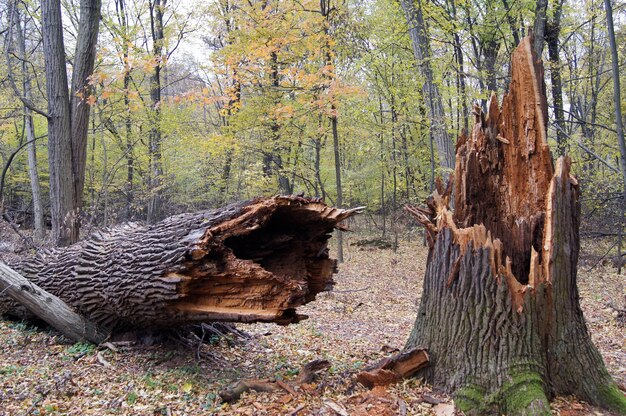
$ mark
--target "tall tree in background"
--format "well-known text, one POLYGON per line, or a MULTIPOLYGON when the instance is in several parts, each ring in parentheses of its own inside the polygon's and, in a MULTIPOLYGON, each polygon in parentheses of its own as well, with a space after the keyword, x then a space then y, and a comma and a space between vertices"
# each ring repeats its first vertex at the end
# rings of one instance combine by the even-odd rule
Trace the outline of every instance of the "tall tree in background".
POLYGON ((548 0, 537 0, 535 11, 534 32, 534 41, 533 48, 539 57, 541 57, 545 43, 548 47, 548 54, 551 82, 551 89, 553 101, 557 143, 556 152, 559 156, 564 155, 567 149, 567 141, 565 129, 565 120, 563 104, 563 100, 562 71, 559 53, 560 49, 560 38, 561 24, 563 9, 563 0, 555 0, 550 10, 548 0))
POLYGON ((150 79, 150 96, 151 102, 150 121, 149 144, 150 174, 149 182, 150 194, 147 212, 147 222, 153 223, 161 219, 163 177, 162 152, 161 106, 161 95, 162 91, 161 78, 161 72, 165 64, 165 57, 163 53, 164 47, 164 28, 163 15, 167 0, 150 0, 150 23, 154 63, 154 69, 150 79))
POLYGON ((447 130, 447 126, 440 92, 434 80, 434 76, 430 61, 431 59, 430 43, 427 33, 426 24, 423 15, 421 0, 401 0, 401 4, 405 13, 413 48, 414 55, 423 78, 423 95, 430 120, 431 134, 437 146, 440 166, 447 170, 453 169, 455 157, 452 142, 447 130))
POLYGON ((618 245, 618 273, 621 273, 622 261, 622 254, 621 250, 622 240, 622 234, 621 227, 623 227, 624 215, 626 204, 626 143, 624 137, 623 122, 621 110, 622 101, 621 100, 621 94, 619 74, 619 62, 618 51, 615 37, 613 16, 611 0, 604 0, 608 31, 612 60, 613 83, 614 91, 614 102, 616 125, 616 130, 617 138, 620 150, 621 162, 621 170, 623 182, 623 203, 621 207, 620 218, 620 227, 618 245))
MULTIPOLYGON (((331 125, 333 141, 333 151, 335 172, 336 188, 336 199, 335 203, 337 207, 343 206, 343 193, 341 173, 341 167, 340 146, 338 130, 338 111, 335 99, 331 91, 330 104, 330 112, 329 117, 331 125)), ((320 0, 320 12, 324 19, 324 43, 323 47, 324 53, 324 72, 327 76, 329 83, 332 83, 336 75, 334 66, 333 51, 331 43, 331 13, 336 10, 332 5, 332 0, 320 0)), ((337 236, 337 259, 340 263, 344 261, 343 250, 343 237, 342 230, 336 230, 337 236)))
POLYGON ((37 165, 37 158, 35 138, 35 130, 32 111, 31 109, 33 101, 31 78, 35 75, 29 70, 29 61, 26 50, 26 35, 28 22, 23 17, 17 0, 8 0, 8 26, 7 45, 5 45, 5 51, 7 63, 8 77, 15 91, 23 100, 24 122, 24 132, 27 143, 29 176, 31 188, 33 209, 33 220, 36 239, 42 239, 45 235, 45 229, 42 196, 37 165), (17 57, 20 62, 19 66, 22 88, 20 92, 12 69, 13 41, 17 47, 17 57))
POLYGON ((80 0, 80 14, 72 74, 71 93, 68 88, 65 50, 60 0, 42 0, 42 20, 43 48, 46 71, 46 92, 48 99, 48 143, 50 182, 50 195, 53 239, 56 245, 61 246, 72 244, 79 239, 80 211, 82 205, 86 160, 87 133, 90 109, 87 100, 91 93, 89 78, 93 71, 100 17, 101 0, 80 0))

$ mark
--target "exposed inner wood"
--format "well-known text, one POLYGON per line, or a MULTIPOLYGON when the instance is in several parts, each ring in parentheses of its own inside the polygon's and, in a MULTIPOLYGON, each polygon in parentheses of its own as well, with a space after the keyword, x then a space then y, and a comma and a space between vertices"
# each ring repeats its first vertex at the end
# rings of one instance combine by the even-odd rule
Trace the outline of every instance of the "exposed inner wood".
POLYGON ((462 135, 457 144, 457 154, 455 174, 455 205, 454 220, 461 229, 476 224, 483 224, 495 239, 503 241, 503 253, 511 259, 511 269, 519 282, 527 284, 530 268, 531 244, 540 256, 547 191, 553 175, 552 159, 547 141, 547 106, 542 66, 535 55, 527 37, 512 55, 510 91, 503 97, 501 109, 494 94, 490 99, 488 115, 484 115, 479 108, 475 108, 475 124, 470 136, 462 135))
POLYGON ((332 208, 317 200, 292 196, 281 196, 234 204, 219 210, 174 216, 152 226, 128 225, 95 235, 79 244, 22 261, 14 266, 26 277, 60 298, 94 321, 111 329, 125 327, 170 326, 196 321, 262 321, 288 324, 306 318, 296 313, 297 307, 314 299, 316 294, 332 286, 337 263, 328 256, 327 243, 334 228, 357 211, 332 208))
MULTIPOLYGON (((550 246, 551 212, 551 187, 555 176, 569 177, 569 162, 561 162, 555 174, 546 134, 547 108, 542 66, 534 54, 528 36, 513 53, 510 91, 504 96, 501 108, 495 95, 491 96, 488 115, 483 114, 479 107, 474 107, 475 123, 469 136, 464 132, 458 141, 453 196, 450 185, 445 190, 440 182, 425 208, 406 207, 427 229, 431 246, 437 233, 444 227, 452 229, 455 243, 461 246, 461 257, 467 249, 489 248, 492 270, 496 279, 504 278, 509 286, 517 309, 522 307, 524 293, 540 281, 549 280, 546 248, 550 246), (453 197, 455 202, 454 213, 449 209, 449 200, 453 197)), ((448 278, 448 285, 453 282, 458 269, 454 267, 448 278)))

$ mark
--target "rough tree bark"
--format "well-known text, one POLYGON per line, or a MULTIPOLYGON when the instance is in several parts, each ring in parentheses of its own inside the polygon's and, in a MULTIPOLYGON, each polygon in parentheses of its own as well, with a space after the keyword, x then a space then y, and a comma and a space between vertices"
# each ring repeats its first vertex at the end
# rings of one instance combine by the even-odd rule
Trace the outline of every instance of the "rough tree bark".
POLYGON ((626 414, 626 400, 609 375, 588 333, 579 303, 576 274, 579 245, 579 197, 577 180, 570 174, 569 158, 559 158, 554 169, 547 141, 547 108, 542 66, 533 50, 533 39, 527 36, 513 54, 510 90, 500 107, 493 96, 487 116, 475 108, 476 122, 470 137, 461 137, 458 141, 454 184, 455 213, 448 209, 452 186, 444 190, 441 182, 426 208, 407 207, 428 230, 430 247, 421 305, 406 348, 422 347, 428 350, 431 365, 420 373, 436 386, 455 393, 458 407, 471 414, 551 414, 548 399, 557 394, 571 394, 592 403, 626 414))
POLYGON ((86 159, 86 142, 90 108, 86 100, 91 90, 88 80, 93 71, 100 16, 101 0, 81 0, 80 7, 81 11, 73 63, 72 86, 70 95, 68 84, 61 7, 60 0, 42 0, 41 6, 43 45, 46 79, 46 93, 48 100, 48 146, 50 181, 50 198, 53 240, 57 246, 65 246, 76 242, 79 236, 80 216, 86 159))
MULTIPOLYGON (((275 322, 286 324, 306 318, 296 313, 295 308, 314 299, 316 294, 327 289, 333 283, 336 261, 329 258, 326 243, 337 224, 357 211, 329 207, 315 199, 295 197, 274 197, 233 204, 218 210, 173 216, 153 225, 143 226, 130 224, 95 235, 70 247, 23 260, 10 266, 46 291, 58 297, 87 319, 109 330, 145 327, 165 327, 199 321, 275 322)), ((23 311, 5 299, 0 301, 0 309, 19 315, 23 311)))

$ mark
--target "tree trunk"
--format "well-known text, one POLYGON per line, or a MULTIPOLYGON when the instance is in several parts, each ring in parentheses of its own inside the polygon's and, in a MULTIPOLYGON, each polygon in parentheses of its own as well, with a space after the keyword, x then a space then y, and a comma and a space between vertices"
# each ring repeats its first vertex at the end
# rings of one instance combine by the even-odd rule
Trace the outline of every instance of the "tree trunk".
POLYGON ((48 98, 48 145, 51 219, 52 223, 52 237, 55 244, 59 246, 64 246, 74 243, 78 232, 75 228, 78 224, 76 218, 78 213, 74 211, 73 202, 74 185, 73 181, 70 106, 61 15, 60 0, 42 0, 42 21, 43 51, 45 63, 46 81, 46 94, 48 98))
POLYGON ((624 217, 624 205, 626 205, 626 142, 624 136, 623 122, 621 108, 621 94, 619 74, 619 63, 618 50, 615 37, 612 7, 610 0, 604 0, 607 22, 608 32, 611 50, 614 94, 614 105, 616 120, 616 126, 617 138, 620 150, 621 162, 621 170, 623 182, 623 203, 620 215, 620 240, 618 243, 618 274, 621 273, 622 262, 621 241, 621 227, 623 227, 624 217))
POLYGON ((560 47, 560 43, 559 39, 561 27, 561 21, 563 0, 555 1, 552 19, 546 25, 545 32, 546 42, 548 46, 548 55, 550 63, 551 88, 554 107, 557 147, 556 152, 558 156, 565 156, 568 147, 567 140, 567 136, 565 130, 565 123, 563 103, 562 81, 561 72, 561 65, 559 53, 560 47))
POLYGON ((124 217, 126 221, 130 221, 133 216, 134 190, 133 186, 134 176, 134 170, 133 141, 130 99, 131 75, 132 67, 129 60, 130 52, 129 41, 130 43, 129 27, 125 0, 116 0, 115 3, 118 22, 123 36, 122 53, 122 64, 124 67, 123 90, 124 88, 124 105, 125 113, 124 117, 126 149, 126 183, 124 187, 124 192, 126 196, 125 213, 124 217))
MULTIPOLYGON (((340 153, 338 132, 337 125, 337 116, 331 117, 331 121, 333 140, 333 147, 335 171, 336 185, 337 196, 336 197, 336 203, 339 208, 343 205, 343 191, 341 179, 341 168, 340 153)), ((340 263, 344 262, 343 249, 343 235, 342 231, 339 227, 337 230, 337 258, 340 263)), ((332 111, 336 111, 333 104, 332 111)))
POLYGON ((66 62, 60 0, 42 0, 42 20, 43 50, 46 72, 46 92, 48 99, 48 143, 50 182, 50 198, 53 240, 57 246, 64 246, 75 243, 79 238, 80 217, 79 212, 82 205, 86 159, 87 133, 90 108, 86 101, 91 91, 88 80, 93 71, 100 16, 101 0, 81 0, 81 8, 73 70, 71 96, 68 91, 66 62))
POLYGON ((545 33, 547 22, 547 14, 548 0, 537 0, 535 8, 535 18, 533 26, 533 30, 534 38, 533 48, 539 59, 543 58, 542 57, 545 40, 545 33))
MULTIPOLYGON (((149 227, 130 224, 95 235, 70 247, 23 260, 12 267, 45 290, 58 297, 91 321, 110 330, 141 327, 169 327, 196 321, 274 322, 286 324, 305 318, 295 312, 295 308, 314 299, 316 294, 331 286, 336 262, 329 258, 326 245, 332 231, 339 222, 353 214, 356 210, 343 210, 329 207, 315 199, 295 197, 274 197, 233 204, 218 210, 173 216, 149 227)), ((13 307, 5 301, 0 306, 11 312, 13 307)))
POLYGON ((579 246, 579 197, 577 180, 570 174, 569 158, 560 158, 554 170, 547 142, 547 108, 542 66, 533 50, 533 39, 527 36, 513 53, 511 69, 511 87, 500 108, 492 96, 487 117, 476 107, 476 122, 470 137, 461 137, 457 146, 455 177, 455 214, 448 209, 452 186, 444 190, 441 182, 426 208, 408 208, 427 229, 430 247, 422 299, 415 325, 407 343, 407 348, 419 347, 428 349, 431 365, 421 373, 431 384, 455 394, 457 406, 469 414, 508 414, 551 415, 548 399, 557 394, 571 394, 592 403, 626 414, 626 400, 609 375, 597 350, 592 343, 579 304, 576 275, 579 246))
POLYGON ((431 134, 436 144, 438 152, 440 166, 445 170, 454 168, 454 152, 452 146, 452 142, 448 134, 441 96, 437 87, 434 81, 434 77, 430 61, 431 57, 429 45, 429 40, 426 34, 426 28, 421 8, 421 5, 416 7, 413 0, 401 0, 401 4, 406 16, 407 21, 414 54, 424 80, 424 84, 422 90, 423 98, 426 102, 430 123, 431 134))
MULTIPOLYGON (((343 193, 341 169, 340 146, 338 131, 338 110, 336 104, 337 99, 331 92, 330 119, 333 141, 334 162, 336 186, 336 205, 341 208, 343 204, 343 193)), ((332 81, 336 76, 334 62, 334 55, 331 42, 331 12, 333 8, 330 0, 322 0, 320 3, 320 14, 325 17, 325 25, 324 27, 325 41, 323 48, 325 55, 325 64, 326 68, 332 68, 331 73, 325 76, 328 82, 327 89, 332 81)), ((340 264, 344 261, 343 248, 343 235, 341 229, 337 229, 337 259, 340 264)))
POLYGON ((72 227, 72 242, 78 241, 80 218, 79 213, 83 203, 83 194, 85 179, 87 136, 89 124, 90 106, 87 102, 87 98, 94 93, 90 79, 93 73, 96 54, 96 45, 98 36, 101 10, 101 0, 80 0, 80 9, 79 34, 76 41, 76 46, 73 63, 70 98, 72 155, 72 166, 74 187, 73 198, 73 209, 76 214, 75 217, 76 225, 72 227))
MULTIPOLYGON (((28 106, 24 105, 24 123, 26 138, 28 144, 28 168, 31 187, 33 206, 33 221, 36 239, 40 240, 45 237, 45 228, 41 190, 37 166, 37 160, 35 138, 35 133, 32 112, 28 106)), ((23 93, 25 99, 32 102, 32 94, 31 75, 28 69, 28 58, 26 52, 26 43, 25 39, 26 21, 22 29, 22 17, 16 0, 12 4, 13 19, 15 24, 15 31, 18 49, 21 62, 21 70, 23 93)), ((10 65, 10 61, 6 64, 10 65)))
POLYGON ((153 45, 153 57, 157 61, 150 79, 150 91, 151 105, 150 114, 149 153, 150 167, 149 186, 150 192, 147 210, 147 219, 148 223, 154 223, 161 220, 163 175, 162 156, 161 102, 161 71, 165 64, 163 54, 164 38, 163 15, 164 10, 167 0, 155 0, 150 2, 150 14, 151 30, 153 45))

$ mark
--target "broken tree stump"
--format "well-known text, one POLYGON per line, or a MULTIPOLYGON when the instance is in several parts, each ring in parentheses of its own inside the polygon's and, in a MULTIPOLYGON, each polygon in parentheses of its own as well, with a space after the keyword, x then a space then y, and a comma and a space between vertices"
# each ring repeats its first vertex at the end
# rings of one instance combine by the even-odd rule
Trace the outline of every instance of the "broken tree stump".
POLYGON ((420 374, 436 387, 454 393, 456 404, 468 414, 551 415, 548 399, 556 395, 573 395, 594 404, 626 415, 626 400, 608 373, 601 357, 591 340, 580 308, 576 277, 579 243, 579 193, 577 180, 571 175, 569 158, 559 158, 554 169, 547 140, 547 107, 542 65, 533 52, 531 37, 526 37, 512 55, 510 92, 504 96, 501 108, 492 96, 487 116, 475 107, 476 120, 471 134, 460 137, 457 145, 454 192, 440 184, 425 208, 411 207, 407 209, 426 227, 430 248, 422 298, 413 330, 407 343, 407 348, 420 347, 428 350, 432 362, 420 374), (456 204, 454 213, 448 208, 451 196, 456 204))
MULTIPOLYGON (((329 207, 318 200, 293 196, 279 196, 232 204, 222 209, 190 214, 175 215, 156 224, 147 226, 130 224, 96 234, 70 247, 51 251, 12 265, 22 275, 62 300, 86 318, 110 330, 156 327, 170 327, 188 323, 209 321, 293 323, 307 317, 296 313, 296 307, 313 300, 318 293, 331 287, 337 262, 329 257, 326 245, 334 228, 340 228, 339 223, 355 213, 357 209, 347 210, 329 207)), ((19 306, 5 300, 0 305, 6 313, 21 313, 19 306)))

